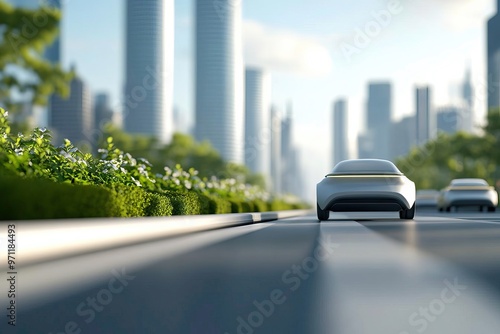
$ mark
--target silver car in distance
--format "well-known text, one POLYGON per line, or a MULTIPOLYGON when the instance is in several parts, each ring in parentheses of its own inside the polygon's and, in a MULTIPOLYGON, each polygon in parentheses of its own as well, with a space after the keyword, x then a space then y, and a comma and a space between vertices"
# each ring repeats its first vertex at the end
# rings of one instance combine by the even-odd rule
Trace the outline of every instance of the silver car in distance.
POLYGON ((356 159, 342 161, 335 166, 331 173, 327 174, 323 180, 317 184, 317 216, 320 221, 328 220, 330 211, 337 212, 368 211, 399 211, 400 219, 413 219, 415 212, 415 205, 416 193, 415 184, 400 172, 396 166, 390 161, 377 159, 356 159))
POLYGON ((487 184, 486 180, 474 178, 464 178, 462 179, 456 179, 452 180, 449 186, 441 190, 438 200, 438 210, 443 211, 450 212, 452 207, 477 206, 481 212, 485 206, 491 213, 495 211, 498 204, 498 195, 495 189, 487 184))

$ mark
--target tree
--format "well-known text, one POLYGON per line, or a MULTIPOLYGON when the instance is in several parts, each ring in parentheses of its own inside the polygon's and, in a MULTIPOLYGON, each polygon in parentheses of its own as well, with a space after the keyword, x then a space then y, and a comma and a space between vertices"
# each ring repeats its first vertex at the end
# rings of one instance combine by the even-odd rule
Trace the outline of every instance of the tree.
POLYGON ((208 142, 196 142, 190 135, 179 133, 175 133, 170 143, 162 146, 152 137, 133 134, 128 134, 112 125, 108 124, 103 128, 103 132, 98 143, 98 147, 107 147, 107 137, 112 137, 114 145, 119 149, 136 157, 140 157, 147 160, 152 164, 153 172, 158 173, 164 173, 163 168, 166 166, 172 169, 178 164, 185 168, 194 168, 199 172, 199 176, 209 178, 214 175, 220 179, 236 179, 238 182, 261 186, 264 190, 265 186, 265 180, 262 175, 253 173, 245 166, 232 163, 225 162, 216 149, 208 142))
POLYGON ((69 94, 69 83, 73 75, 63 70, 60 64, 53 64, 43 57, 44 49, 50 45, 58 34, 58 25, 61 15, 60 10, 44 5, 38 9, 32 10, 21 8, 15 8, 4 1, 0 0, 0 100, 10 107, 14 102, 11 97, 13 90, 23 93, 29 93, 32 103, 38 105, 45 105, 50 95, 56 93, 64 97, 69 94))
POLYGON ((416 183, 417 189, 425 189, 430 188, 439 189, 444 187, 449 184, 450 180, 456 178, 469 178, 469 177, 486 179, 492 185, 498 177, 497 172, 498 170, 496 160, 498 160, 497 153, 496 142, 491 135, 478 136, 469 134, 464 132, 458 132, 451 135, 445 134, 441 134, 435 139, 422 146, 413 148, 407 156, 398 160, 396 163, 403 173, 416 183))

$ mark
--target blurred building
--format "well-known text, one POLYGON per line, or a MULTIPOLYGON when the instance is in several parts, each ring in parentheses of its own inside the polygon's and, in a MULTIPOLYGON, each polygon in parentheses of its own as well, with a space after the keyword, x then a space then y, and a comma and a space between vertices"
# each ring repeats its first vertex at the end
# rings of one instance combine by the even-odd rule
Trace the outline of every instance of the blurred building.
POLYGON ((497 0, 497 13, 487 21, 487 79, 488 85, 487 89, 488 95, 488 109, 500 107, 500 18, 498 11, 500 8, 500 0, 497 0))
POLYGON ((270 157, 270 116, 271 90, 271 78, 269 74, 260 69, 252 68, 247 68, 245 74, 245 164, 252 172, 262 174, 269 181, 270 157))
POLYGON ((106 124, 110 123, 118 127, 120 127, 117 121, 114 110, 111 107, 110 96, 106 93, 97 93, 94 98, 94 129, 98 130, 102 130, 106 124))
POLYGON ((276 194, 282 194, 281 182, 282 176, 281 169, 282 171, 281 156, 281 122, 282 122, 280 114, 277 108, 274 105, 271 109, 270 122, 271 133, 270 152, 270 164, 271 186, 271 191, 276 194))
POLYGON ((293 159, 292 152, 293 148, 292 127, 293 123, 292 118, 292 106, 290 102, 287 106, 286 113, 281 121, 281 179, 281 188, 283 193, 291 193, 292 189, 293 177, 293 159))
POLYGON ((187 134, 192 135, 192 130, 188 124, 186 116, 186 113, 182 111, 179 107, 175 106, 174 109, 173 113, 174 119, 174 126, 175 132, 187 134))
POLYGON ((458 107, 454 106, 447 106, 445 107, 441 107, 437 109, 437 124, 438 132, 443 132, 447 133, 452 134, 462 129, 463 129, 462 122, 464 121, 462 116, 465 112, 463 108, 458 107))
POLYGON ((238 163, 244 163, 244 72, 242 34, 242 8, 241 1, 227 0, 210 1, 204 0, 195 0, 196 9, 195 30, 196 61, 195 72, 196 93, 195 112, 195 130, 197 141, 208 140, 220 153, 225 160, 238 163))
POLYGON ((377 83, 369 83, 368 90, 367 113, 365 128, 365 132, 360 142, 361 146, 360 152, 364 158, 371 158, 390 159, 390 138, 392 107, 392 88, 390 83, 386 82, 379 82, 377 83))
POLYGON ((424 86, 422 87, 417 87, 415 90, 415 97, 416 119, 416 137, 417 145, 421 145, 425 143, 434 137, 435 133, 435 116, 431 109, 431 91, 429 86, 424 86))
POLYGON ((348 148, 348 125, 347 102, 345 99, 340 99, 335 101, 333 107, 333 140, 332 167, 339 162, 345 160, 349 159, 348 148))
POLYGON ((398 157, 407 155, 410 151, 412 147, 416 144, 416 127, 415 116, 408 116, 403 118, 399 121, 392 124, 391 141, 391 155, 393 159, 398 157))
POLYGON ((373 158, 373 154, 372 153, 374 150, 374 144, 370 139, 368 134, 364 133, 360 133, 357 138, 357 150, 358 148, 357 155, 359 159, 362 159, 373 158))
POLYGON ((125 132, 154 136, 162 143, 170 142, 173 132, 173 81, 174 47, 174 0, 126 0, 126 26, 125 93, 125 102, 123 118, 125 132))
POLYGON ((89 88, 81 78, 75 77, 71 82, 71 91, 70 95, 67 99, 63 99, 58 96, 54 96, 52 102, 52 108, 49 120, 49 126, 54 133, 54 143, 61 144, 64 139, 69 139, 73 144, 84 143, 92 145, 92 140, 94 121, 92 106, 91 95, 89 88))
POLYGON ((464 102, 464 106, 462 114, 461 129, 464 131, 471 133, 474 131, 474 108, 473 89, 471 77, 471 73, 470 68, 468 68, 465 75, 465 79, 462 85, 462 97, 464 102))

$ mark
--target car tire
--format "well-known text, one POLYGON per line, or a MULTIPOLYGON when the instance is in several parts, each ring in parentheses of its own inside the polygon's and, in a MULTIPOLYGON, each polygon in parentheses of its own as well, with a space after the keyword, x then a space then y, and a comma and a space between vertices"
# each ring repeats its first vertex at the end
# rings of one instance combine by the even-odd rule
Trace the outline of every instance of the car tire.
POLYGON ((451 212, 451 207, 446 207, 445 211, 447 212, 451 212))
POLYGON ((405 210, 400 211, 400 219, 413 219, 415 215, 415 204, 412 204, 414 205, 410 208, 411 209, 405 210))
POLYGON ((329 210, 322 210, 317 203, 317 217, 319 221, 328 220, 329 218, 329 210))
POLYGON ((488 212, 495 212, 496 211, 496 207, 488 207, 488 212))

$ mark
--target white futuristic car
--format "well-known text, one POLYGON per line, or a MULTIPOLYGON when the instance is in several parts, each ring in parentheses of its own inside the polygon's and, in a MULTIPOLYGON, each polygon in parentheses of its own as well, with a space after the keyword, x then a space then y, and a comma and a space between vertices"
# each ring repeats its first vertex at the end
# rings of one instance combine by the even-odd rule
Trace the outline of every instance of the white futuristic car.
POLYGON ((456 179, 452 180, 449 186, 441 190, 438 200, 438 210, 443 211, 450 212, 452 207, 478 206, 481 212, 485 206, 491 213, 495 211, 498 204, 498 195, 495 189, 489 185, 485 180, 474 178, 464 178, 462 179, 456 179))
POLYGON ((415 212, 416 191, 414 182, 405 177, 392 162, 386 160, 372 159, 344 160, 335 166, 331 173, 327 174, 323 180, 317 184, 317 216, 320 221, 329 219, 329 211, 338 212, 367 211, 399 211, 400 219, 413 219, 415 212))

